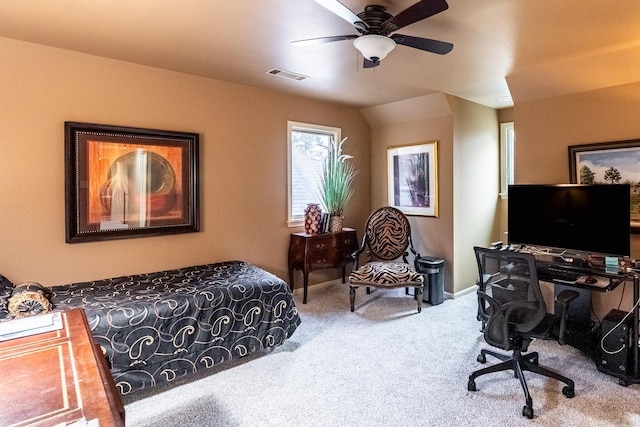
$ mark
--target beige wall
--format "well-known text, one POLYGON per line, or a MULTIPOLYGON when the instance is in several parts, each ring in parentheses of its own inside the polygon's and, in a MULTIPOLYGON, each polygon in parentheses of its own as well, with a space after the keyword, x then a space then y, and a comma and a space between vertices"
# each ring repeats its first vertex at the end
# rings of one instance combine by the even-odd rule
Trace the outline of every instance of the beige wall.
POLYGON ((456 293, 475 285, 478 276, 477 265, 473 250, 473 246, 486 246, 497 238, 499 221, 497 205, 499 196, 499 130, 497 110, 458 98, 448 96, 454 112, 454 157, 452 167, 454 175, 453 195, 454 231, 454 283, 453 292, 456 293))
MULTIPOLYGON (((640 83, 636 83, 543 100, 517 104, 514 109, 515 129, 517 139, 515 153, 515 182, 520 183, 566 183, 570 181, 569 170, 568 147, 572 145, 634 139, 640 138, 640 122, 637 118, 640 114, 640 83)), ((632 235, 632 258, 640 257, 640 238, 636 235, 632 235)))
POLYGON ((416 144, 421 142, 438 141, 438 217, 410 216, 414 243, 421 255, 435 256, 445 260, 445 291, 453 294, 474 285, 477 277, 477 270, 472 248, 474 244, 485 245, 491 240, 496 222, 496 202, 498 190, 498 181, 496 168, 498 159, 497 116, 495 110, 442 93, 438 93, 412 99, 365 109, 363 113, 372 127, 372 209, 388 204, 387 185, 387 148, 416 144))
MULTIPOLYGON (((472 174, 492 182, 497 177, 478 172, 476 167, 494 156, 486 149, 497 135, 497 125, 491 129, 484 124, 496 111, 439 93, 359 112, 354 109, 242 86, 8 39, 0 39, 0 53, 2 57, 0 111, 0 173, 2 237, 0 272, 15 282, 33 280, 49 285, 232 259, 245 259, 286 278, 286 255, 289 232, 301 230, 286 228, 286 120, 294 120, 342 127, 344 136, 348 136, 347 152, 354 155, 357 166, 356 193, 346 212, 346 224, 361 229, 370 210, 387 203, 386 172, 386 148, 428 141, 439 140, 439 217, 410 217, 419 252, 446 259, 447 292, 456 292, 466 286, 467 278, 453 285, 453 264, 467 273, 467 262, 459 263, 455 250, 494 236, 504 228, 487 215, 484 228, 476 222, 467 222, 477 210, 472 174), (201 233, 78 244, 64 244, 64 120, 193 132, 201 135, 201 233), (481 233, 462 243, 458 238, 479 229, 481 233)), ((497 113, 497 121, 513 120, 516 124, 516 182, 568 182, 567 145, 638 138, 640 125, 636 118, 640 109, 640 83, 519 104, 514 109, 497 113)), ((338 276, 331 272, 317 273, 312 283, 338 276)), ((633 237, 632 257, 640 256, 638 238, 633 237)))
POLYGON ((438 197, 439 213, 438 217, 409 216, 414 246, 422 255, 442 258, 445 262, 445 290, 450 291, 453 287, 452 273, 453 247, 453 174, 450 166, 453 162, 453 118, 451 109, 444 94, 440 93, 362 110, 372 127, 371 134, 371 181, 371 196, 372 210, 388 204, 387 171, 387 148, 403 146, 434 141, 438 141, 438 197))
MULTIPOLYGON (((502 241, 507 244, 508 238, 506 234, 508 227, 508 203, 507 199, 499 198, 498 201, 498 215, 499 219, 498 226, 498 232, 494 241, 502 241)), ((498 120, 500 124, 514 121, 514 108, 506 108, 498 110, 498 120)))
MULTIPOLYGON (((287 119, 341 127, 343 136, 350 137, 344 151, 355 156, 357 170, 355 195, 346 211, 346 225, 361 228, 370 210, 370 129, 360 112, 354 109, 223 82, 7 39, 0 38, 0 130, 0 212, 2 236, 0 250, 0 272, 15 282, 33 280, 49 285, 235 259, 250 261, 286 279, 289 233, 303 229, 286 227, 287 143, 287 119), (64 173, 64 121, 73 121, 200 133, 201 233, 74 244, 65 244, 64 173)), ((329 276, 338 277, 337 272, 328 272, 329 276)))
MULTIPOLYGON (((640 82, 610 88, 541 100, 516 104, 514 110, 514 119, 516 135, 515 166, 515 182, 520 183, 569 183, 568 145, 635 139, 640 137, 640 82)), ((623 287, 619 287, 616 291, 601 295, 594 295, 595 308, 600 318, 619 302, 623 287)), ((632 235, 631 258, 640 257, 640 244, 638 235, 632 235)), ((628 286, 625 302, 622 309, 629 309, 631 292, 628 286)))

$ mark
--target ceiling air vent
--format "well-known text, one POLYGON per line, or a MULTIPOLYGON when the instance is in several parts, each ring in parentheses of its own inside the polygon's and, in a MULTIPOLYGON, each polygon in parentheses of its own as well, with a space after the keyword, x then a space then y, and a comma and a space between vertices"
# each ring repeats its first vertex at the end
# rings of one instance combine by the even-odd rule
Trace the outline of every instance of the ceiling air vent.
POLYGON ((310 77, 306 76, 296 73, 288 71, 273 68, 265 73, 269 74, 283 78, 288 79, 299 81, 305 80, 306 79, 310 77))

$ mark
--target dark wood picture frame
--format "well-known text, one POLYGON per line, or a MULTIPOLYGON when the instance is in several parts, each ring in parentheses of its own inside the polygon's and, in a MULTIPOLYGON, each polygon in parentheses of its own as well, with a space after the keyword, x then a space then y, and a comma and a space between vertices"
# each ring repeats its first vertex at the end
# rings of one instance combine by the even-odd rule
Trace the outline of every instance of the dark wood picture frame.
POLYGON ((191 133, 73 122, 65 122, 65 176, 66 242, 71 243, 195 232, 199 231, 199 191, 198 186, 199 134, 191 133))
POLYGON ((570 182, 579 184, 612 183, 627 183, 631 185, 630 197, 631 221, 630 225, 631 233, 640 233, 640 139, 630 140, 573 145, 568 147, 569 159, 570 182))

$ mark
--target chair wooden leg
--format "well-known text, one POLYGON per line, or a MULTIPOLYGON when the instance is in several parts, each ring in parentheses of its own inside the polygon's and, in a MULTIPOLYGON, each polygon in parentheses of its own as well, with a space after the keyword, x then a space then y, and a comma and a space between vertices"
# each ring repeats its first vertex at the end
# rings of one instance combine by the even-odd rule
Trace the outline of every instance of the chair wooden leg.
POLYGON ((415 292, 417 301, 418 309, 418 313, 421 313, 422 307, 422 301, 423 287, 421 286, 415 288, 415 292))
POLYGON ((350 297, 350 308, 351 312, 355 312, 354 311, 355 298, 356 288, 352 286, 351 285, 349 289, 350 297))

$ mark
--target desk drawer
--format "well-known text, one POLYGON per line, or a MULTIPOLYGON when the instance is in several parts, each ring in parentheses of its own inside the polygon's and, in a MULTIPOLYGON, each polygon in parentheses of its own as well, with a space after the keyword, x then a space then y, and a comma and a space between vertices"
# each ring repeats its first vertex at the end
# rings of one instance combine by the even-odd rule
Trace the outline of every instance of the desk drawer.
POLYGON ((310 254, 308 258, 311 267, 337 267, 342 265, 343 257, 342 251, 337 252, 333 252, 315 253, 310 254))
POLYGON ((341 247, 341 243, 331 235, 327 235, 326 237, 324 236, 315 239, 309 243, 308 249, 311 254, 318 253, 323 253, 328 252, 335 251, 336 248, 341 247))

